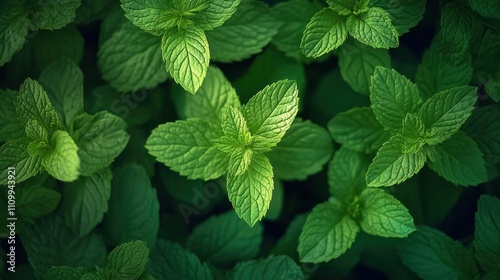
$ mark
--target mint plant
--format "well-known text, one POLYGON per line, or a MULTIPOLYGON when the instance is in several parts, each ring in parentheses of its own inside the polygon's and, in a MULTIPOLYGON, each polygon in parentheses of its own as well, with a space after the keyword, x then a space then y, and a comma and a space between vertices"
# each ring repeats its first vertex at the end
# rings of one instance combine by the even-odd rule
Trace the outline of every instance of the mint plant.
POLYGON ((406 279, 500 279, 498 221, 500 157, 500 8, 495 0, 328 0, 324 1, 292 0, 119 0, 5 0, 0 3, 0 257, 0 279, 159 279, 360 279, 369 278, 406 279))

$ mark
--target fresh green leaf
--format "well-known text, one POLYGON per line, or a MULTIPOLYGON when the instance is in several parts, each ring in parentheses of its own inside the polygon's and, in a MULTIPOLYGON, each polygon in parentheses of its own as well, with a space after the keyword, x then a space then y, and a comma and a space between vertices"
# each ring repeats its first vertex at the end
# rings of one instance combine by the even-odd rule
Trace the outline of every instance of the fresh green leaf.
POLYGON ((405 265, 423 279, 473 279, 479 273, 471 251, 466 249, 461 243, 453 240, 442 232, 425 226, 421 226, 405 240, 403 245, 399 249, 399 253, 405 265))
POLYGON ((475 257, 482 269, 488 272, 500 271, 500 243, 498 237, 500 234, 500 199, 487 195, 480 196, 478 203, 478 209, 476 213, 475 236, 473 243, 475 255, 475 257))
POLYGON ((372 108, 365 107, 363 108, 355 108, 339 114, 328 123, 328 129, 334 140, 355 151, 367 153, 373 152, 379 149, 390 137, 390 135, 383 128, 376 119, 374 114, 372 108))
POLYGON ((84 267, 79 267, 57 266, 54 266, 46 273, 43 279, 48 280, 81 280, 81 277, 85 275, 87 271, 84 267))
POLYGON ((392 24, 388 13, 383 9, 376 7, 371 7, 368 11, 357 15, 352 15, 347 18, 346 24, 349 34, 362 43, 377 48, 385 48, 385 49, 398 47, 399 43, 397 31, 392 24))
MULTIPOLYGON (((276 33, 278 27, 269 8, 263 3, 259 1, 247 0, 243 0, 232 17, 221 26, 212 31, 207 31, 206 33, 210 48, 211 59, 215 61, 226 62, 239 61, 247 58, 254 54, 261 52, 263 48, 268 44, 276 33)), ((223 1, 219 0, 219 2, 238 2, 240 1, 223 1)))
POLYGON ((147 2, 136 0, 120 0, 122 9, 125 11, 125 15, 132 23, 145 31, 154 35, 161 36, 169 28, 176 26, 177 22, 177 18, 175 16, 173 1, 158 1, 156 0, 147 2))
POLYGON ((222 116, 224 111, 228 106, 232 106, 238 109, 241 105, 235 90, 219 68, 212 66, 210 66, 207 71, 207 75, 201 86, 195 95, 188 95, 183 92, 174 92, 174 100, 175 100, 178 113, 183 119, 192 118, 199 118, 216 123, 220 123, 222 120, 222 116))
POLYGON ((500 103, 500 70, 498 70, 489 80, 488 79, 484 85, 484 89, 486 92, 491 98, 493 100, 498 103, 499 101, 500 103))
POLYGON ((149 250, 146 246, 145 242, 141 241, 132 241, 130 242, 124 243, 114 249, 108 254, 108 262, 106 268, 106 279, 134 280, 139 278, 142 274, 149 259, 149 250))
POLYGON ((203 261, 209 262, 217 266, 225 266, 233 264, 239 261, 252 259, 257 255, 262 241, 263 226, 259 223, 253 227, 249 227, 245 222, 237 217, 232 210, 218 216, 212 216, 197 226, 187 240, 187 248, 196 254, 203 261))
POLYGON ((255 260, 239 263, 230 274, 228 279, 235 280, 244 280, 257 279, 268 280, 281 279, 300 280, 304 279, 303 273, 298 265, 288 256, 271 256, 262 260, 255 260))
POLYGON ((498 121, 500 118, 500 107, 497 105, 487 105, 489 106, 480 107, 473 111, 472 115, 464 125, 463 128, 467 135, 473 139, 477 144, 482 153, 486 163, 496 163, 500 162, 500 124, 498 121))
POLYGON ((299 0, 290 0, 292 1, 280 2, 271 8, 274 12, 277 22, 281 24, 278 29, 278 33, 273 37, 272 44, 286 55, 300 61, 305 61, 309 60, 303 53, 300 47, 301 41, 303 36, 303 32, 313 16, 323 8, 318 2, 314 2, 299 0))
POLYGON ((487 180, 487 175, 484 161, 482 157, 482 154, 474 140, 462 133, 457 133, 449 139, 438 145, 431 146, 427 156, 430 160, 428 163, 429 167, 441 176, 454 184, 465 186, 476 185, 487 180))
POLYGON ((477 99, 476 90, 477 92, 477 87, 466 86, 462 86, 437 93, 425 101, 418 112, 419 117, 425 125, 427 136, 426 143, 433 145, 440 143, 448 139, 454 135, 465 122, 471 114, 477 99))
POLYGON ((159 203, 156 191, 151 185, 150 181, 143 167, 136 164, 127 164, 114 172, 111 188, 111 195, 108 205, 108 210, 104 218, 103 224, 109 234, 111 243, 115 245, 134 240, 144 240, 149 248, 154 248, 157 237, 159 226, 159 203))
POLYGON ((208 42, 205 34, 201 28, 195 26, 191 26, 184 29, 180 29, 174 28, 168 29, 162 38, 161 46, 163 59, 166 64, 166 69, 173 78, 178 83, 188 92, 195 94, 203 82, 209 65, 210 55, 208 42))
POLYGON ((203 263, 201 263, 197 256, 189 251, 182 248, 179 244, 159 239, 157 242, 157 248, 152 252, 150 264, 151 265, 149 270, 153 277, 159 280, 176 279, 189 279, 210 280, 214 279, 207 265, 203 263))
POLYGON ((324 202, 316 206, 308 216, 299 239, 299 243, 298 250, 301 262, 311 262, 316 263, 325 262, 338 257, 344 253, 352 245, 359 230, 359 226, 345 211, 339 208, 339 205, 332 204, 331 202, 324 202))
POLYGON ((97 265, 103 267, 106 257, 106 247, 100 235, 92 233, 83 237, 75 236, 72 230, 65 225, 63 219, 58 216, 50 215, 45 217, 38 219, 32 224, 26 226, 20 234, 21 239, 28 255, 28 260, 33 268, 37 278, 41 279, 46 272, 53 266, 73 266, 84 267, 97 265))
POLYGON ((123 151, 129 140, 129 136, 125 130, 127 126, 126 122, 122 119, 106 111, 102 111, 94 115, 89 115, 85 113, 75 118, 73 125, 74 130, 72 135, 79 148, 78 153, 81 160, 80 172, 83 175, 89 176, 101 169, 109 166, 118 155, 123 151))
POLYGON ((30 15, 31 23, 36 29, 47 29, 51 30, 55 29, 59 29, 65 26, 74 20, 76 16, 76 9, 81 5, 81 0, 56 0, 52 1, 37 1, 34 7, 32 7, 32 14, 30 15))
POLYGON ((72 183, 65 185, 62 192, 63 196, 61 206, 65 222, 74 232, 83 237, 91 232, 103 219, 104 213, 108 211, 108 203, 111 193, 111 184, 112 174, 108 168, 99 171, 88 177, 82 177, 72 183))
POLYGON ((76 64, 72 61, 68 59, 61 59, 49 65, 42 73, 39 80, 40 83, 47 92, 52 105, 53 105, 57 112, 62 123, 67 127, 71 127, 71 124, 74 118, 83 112, 84 108, 83 95, 83 74, 76 64))
POLYGON ((348 16, 353 14, 358 15, 358 14, 366 12, 368 9, 369 0, 327 0, 329 7, 341 15, 348 16))
POLYGON ((50 213, 55 210, 58 205, 61 198, 61 194, 53 189, 45 188, 38 185, 34 185, 27 188, 16 188, 16 210, 18 215, 24 219, 27 220, 44 216, 50 213))
POLYGON ((41 161, 42 165, 50 175, 59 180, 69 182, 76 180, 79 175, 80 163, 80 159, 78 155, 78 147, 69 134, 65 131, 58 130, 52 134, 50 141, 50 150, 45 154, 43 156, 41 161))
POLYGON ((185 121, 177 121, 174 123, 163 124, 154 129, 146 143, 146 147, 151 155, 155 156, 158 161, 162 162, 173 170, 191 179, 201 179, 208 180, 218 178, 226 172, 227 166, 229 159, 228 155, 218 150, 210 141, 223 135, 221 129, 215 125, 198 118, 192 118, 185 121))
POLYGON ((330 194, 342 203, 347 204, 351 203, 361 192, 366 187, 366 183, 364 177, 370 163, 366 156, 357 152, 351 150, 343 146, 335 153, 329 165, 328 172, 328 182, 330 194))
POLYGON ((408 32, 412 28, 416 26, 423 17, 425 10, 426 0, 402 0, 394 1, 374 0, 370 0, 370 4, 374 6, 379 7, 385 10, 389 15, 391 22, 400 35, 408 32))
POLYGON ((413 144, 412 142, 399 135, 395 135, 381 147, 369 168, 366 174, 366 182, 369 187, 391 186, 402 182, 416 174, 424 165, 426 161, 426 157, 422 149, 415 149, 415 151, 405 153, 405 146, 409 144, 413 144))
POLYGON ((269 140, 269 147, 273 147, 279 142, 291 125, 298 111, 298 92, 296 82, 287 80, 281 80, 266 87, 251 98, 243 108, 242 112, 246 120, 251 133, 260 136, 269 140))
POLYGON ((40 156, 31 156, 28 152, 28 147, 31 142, 31 139, 25 137, 10 141, 4 144, 0 147, 0 184, 6 185, 8 176, 7 175, 9 167, 16 167, 16 179, 17 183, 21 182, 36 175, 42 171, 42 160, 40 156))
POLYGON ((341 46, 347 38, 348 33, 347 30, 345 17, 337 14, 331 9, 325 8, 315 14, 305 28, 301 43, 301 47, 304 54, 309 57, 319 57, 341 46))
POLYGON ((304 180, 310 175, 314 174, 320 171, 325 163, 330 159, 333 149, 331 138, 328 132, 323 128, 309 121, 295 121, 290 127, 277 146, 272 149, 272 151, 266 154, 270 161, 274 171, 275 176, 283 180, 304 180))
POLYGON ((230 172, 227 177, 227 184, 228 196, 238 216, 244 220, 251 228, 266 215, 272 197, 272 193, 274 186, 272 167, 267 157, 261 154, 254 154, 247 169, 243 174, 237 175, 230 172))
POLYGON ((22 2, 11 0, 3 1, 0 5, 0 66, 1 66, 10 61, 13 55, 20 50, 21 50, 25 42, 29 27, 30 22, 22 2))
POLYGON ((167 79, 168 75, 164 68, 164 64, 161 57, 161 41, 158 37, 147 33, 129 22, 122 25, 120 29, 116 32, 107 40, 102 45, 99 50, 98 57, 98 65, 104 79, 120 92, 135 91, 142 88, 152 88, 163 82, 167 79))
MULTIPOLYGON (((206 9, 202 9, 194 16, 193 21, 195 25, 200 26, 204 30, 211 30, 222 25, 235 14, 236 11, 240 9, 240 0, 211 0, 209 1, 201 1, 202 5, 206 5, 206 9)), ((189 1, 179 1, 180 3, 185 2, 191 2, 189 1)))
POLYGON ((61 128, 61 123, 57 113, 52 104, 46 92, 38 82, 29 78, 21 85, 17 99, 17 108, 16 110, 19 118, 24 126, 31 118, 38 121, 44 126, 50 134, 61 128))
POLYGON ((251 135, 245 119, 241 111, 234 107, 228 106, 222 118, 222 130, 224 134, 224 137, 234 140, 237 146, 235 148, 239 147, 244 148, 250 144, 251 139, 251 135))
MULTIPOLYGON (((55 61, 59 59, 66 58, 78 64, 79 64, 83 55, 84 47, 84 39, 74 24, 70 24, 62 29, 53 31, 45 30, 38 31, 33 41, 33 47, 34 57, 39 69, 43 70, 55 61)), ((42 85, 46 88, 47 85, 41 82, 42 85)))
POLYGON ((9 90, 0 90, 0 142, 6 142, 10 140, 14 140, 19 138, 24 135, 24 130, 20 122, 17 117, 16 113, 17 101, 17 93, 13 91, 9 90))
POLYGON ((360 219, 359 224, 362 230, 370 234, 385 237, 406 237, 412 232, 416 230, 412 217, 405 206, 398 200, 391 195, 382 190, 367 188, 360 194, 360 219))
POLYGON ((390 131, 397 132, 401 131, 403 125, 403 121, 407 114, 413 114, 418 112, 423 102, 420 96, 417 86, 408 79, 394 70, 377 66, 371 80, 370 97, 374 114, 380 124, 390 131))
POLYGON ((377 66, 389 67, 391 66, 391 62, 388 50, 382 49, 375 49, 371 47, 355 41, 348 41, 341 46, 339 50, 339 66, 342 77, 351 87, 355 91, 362 94, 368 95, 370 91, 371 76, 373 75, 374 71, 377 66))

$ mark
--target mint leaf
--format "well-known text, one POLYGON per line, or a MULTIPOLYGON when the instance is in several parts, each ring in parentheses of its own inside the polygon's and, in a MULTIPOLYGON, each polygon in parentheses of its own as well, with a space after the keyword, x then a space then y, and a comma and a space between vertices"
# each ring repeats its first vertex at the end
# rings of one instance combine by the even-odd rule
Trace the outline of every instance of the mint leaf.
POLYGON ((383 128, 376 119, 374 114, 372 108, 367 107, 363 108, 354 108, 346 112, 340 113, 329 122, 327 126, 330 133, 335 141, 355 151, 367 153, 373 152, 379 149, 390 137, 390 135, 383 128))
POLYGON ((107 40, 101 46, 98 53, 98 66, 104 79, 120 92, 135 91, 144 88, 152 88, 163 82, 167 79, 168 75, 164 68, 164 64, 161 57, 161 42, 159 38, 145 32, 131 23, 127 22, 107 40))
POLYGON ((329 8, 324 8, 313 16, 305 28, 301 43, 301 47, 304 54, 309 57, 319 57, 337 48, 344 43, 347 38, 348 33, 347 30, 345 17, 339 15, 329 8))
POLYGON ((62 123, 69 128, 74 118, 83 112, 84 108, 83 95, 83 75, 81 71, 73 61, 66 59, 61 59, 48 66, 42 73, 39 79, 40 83, 47 92, 52 105, 53 105, 57 112, 62 123))
POLYGON ((426 100, 421 107, 418 113, 419 117, 425 125, 427 135, 426 143, 433 145, 448 139, 458 131, 468 118, 470 116, 477 98, 476 92, 478 88, 469 86, 462 86, 455 88, 449 89, 438 93, 426 100))
POLYGON ((377 119, 384 127, 390 131, 397 132, 402 130, 403 122, 407 114, 417 113, 423 102, 420 96, 417 86, 408 79, 394 70, 377 66, 371 80, 370 97, 374 114, 377 119))
POLYGON ((369 2, 368 0, 327 0, 327 2, 331 9, 332 9, 341 15, 348 16, 354 14, 359 14, 367 11, 369 2))
POLYGON ((487 175, 485 167, 485 163, 482 157, 482 154, 474 140, 462 133, 457 133, 449 139, 439 145, 431 146, 428 156, 430 160, 428 163, 429 167, 441 176, 456 185, 468 186, 473 185, 477 185, 487 180, 487 175))
POLYGON ((51 176, 61 181, 70 182, 75 180, 79 177, 80 159, 78 155, 78 147, 69 134, 65 131, 58 130, 53 133, 50 139, 50 150, 44 154, 41 161, 43 166, 51 176))
POLYGON ((23 5, 21 2, 11 0, 9 1, 3 1, 0 5, 0 57, 0 66, 1 66, 10 61, 13 55, 20 50, 21 50, 24 44, 28 33, 30 21, 23 5))
POLYGON ((460 242, 453 240, 443 233, 430 227, 420 226, 415 232, 410 235, 399 249, 399 254, 402 259, 404 264, 423 279, 474 279, 478 274, 478 270, 471 251, 466 249, 460 242))
MULTIPOLYGON (((33 49, 34 57, 39 69, 43 70, 55 61, 63 58, 68 59, 78 64, 80 63, 84 50, 84 40, 80 32, 74 24, 70 24, 62 29, 56 30, 42 30, 38 31, 33 39, 33 49)), ((45 89, 46 85, 42 83, 45 89)))
POLYGON ((252 149, 248 148, 242 148, 236 147, 234 151, 230 154, 228 173, 229 174, 233 176, 237 176, 241 175, 246 172, 248 168, 251 163, 253 155, 253 153, 252 149))
POLYGON ((38 1, 32 9, 32 14, 30 15, 31 23, 36 29, 59 29, 65 26, 74 20, 76 16, 76 9, 81 5, 81 0, 57 0, 53 1, 38 1))
POLYGON ((217 216, 212 216, 197 226, 195 228, 187 240, 187 248, 197 254, 202 261, 209 262, 217 266, 221 266, 234 265, 237 261, 252 259, 257 255, 262 241, 263 227, 260 223, 250 228, 245 222, 237 217, 233 211, 230 211, 217 216))
POLYGON ((367 188, 360 194, 360 219, 359 224, 362 230, 370 234, 385 237, 406 237, 412 232, 416 230, 413 219, 408 210, 402 203, 391 195, 380 189, 373 189, 367 188))
POLYGON ((222 116, 224 111, 228 106, 232 106, 238 109, 241 105, 235 90, 219 68, 212 66, 207 69, 207 74, 201 86, 195 95, 188 95, 183 92, 178 94, 174 91, 174 100, 175 100, 178 113, 183 119, 192 118, 200 118, 215 123, 220 123, 222 120, 222 116))
POLYGON ((388 12, 392 24, 398 32, 400 36, 401 35, 408 32, 412 28, 416 26, 423 17, 425 10, 426 0, 406 0, 392 1, 374 0, 370 0, 370 4, 374 6, 379 7, 388 12))
POLYGON ((500 100, 500 70, 496 72, 495 72, 493 76, 484 84, 484 89, 491 99, 498 103, 500 100))
POLYGON ((201 85, 206 74, 210 58, 209 47, 207 39, 205 34, 201 28, 194 26, 190 26, 185 29, 179 29, 175 27, 167 30, 162 38, 161 47, 163 60, 165 61, 167 70, 177 83, 178 83, 188 92, 195 94, 201 85))
POLYGON ((43 279, 48 280, 81 280, 81 277, 85 275, 87 271, 84 267, 79 267, 57 266, 54 266, 46 273, 43 279))
POLYGON ((154 35, 160 36, 163 35, 166 29, 173 27, 177 24, 174 11, 174 4, 170 1, 151 1, 147 2, 136 0, 120 0, 122 9, 125 11, 125 15, 132 23, 145 31, 154 35))
POLYGON ((224 134, 224 137, 227 137, 235 142, 236 146, 233 148, 246 148, 246 146, 250 144, 251 139, 251 135, 245 119, 241 111, 233 106, 228 106, 222 118, 222 130, 224 134))
POLYGON ((20 233, 21 240, 25 248, 28 255, 28 260, 34 271, 38 279, 42 279, 46 272, 53 266, 77 266, 82 267, 103 266, 105 262, 107 252, 106 247, 100 235, 92 233, 83 237, 76 236, 71 229, 67 227, 61 217, 52 215, 38 219, 32 224, 27 224, 20 233))
POLYGON ((500 5, 498 2, 489 0, 469 0, 468 2, 470 6, 473 10, 481 15, 481 16, 486 17, 500 19, 499 15, 500 9, 500 5))
POLYGON ((274 187, 272 167, 267 157, 261 154, 256 153, 253 156, 246 171, 238 176, 229 171, 227 178, 227 183, 228 197, 232 204, 238 216, 244 220, 251 228, 266 215, 272 196, 272 191, 274 187))
POLYGON ((104 213, 108 211, 108 202, 111 192, 111 183, 112 175, 109 169, 105 168, 89 177, 80 177, 77 181, 65 185, 62 192, 63 197, 61 205, 61 208, 65 222, 76 234, 83 237, 92 231, 103 219, 104 213))
POLYGON ((26 188, 16 188, 16 208, 17 214, 25 220, 30 221, 31 219, 40 217, 48 214, 55 210, 58 205, 61 198, 61 194, 53 189, 42 187, 38 185, 34 185, 26 188))
POLYGON ((14 140, 19 138, 24 135, 24 131, 23 127, 18 119, 16 114, 17 100, 17 93, 13 91, 9 90, 0 90, 0 142, 6 142, 10 140, 14 140))
POLYGON ((159 239, 157 242, 157 246, 151 255, 150 268, 149 270, 153 277, 160 280, 166 280, 172 277, 179 279, 189 279, 210 280, 214 279, 207 265, 203 263, 201 263, 197 256, 189 251, 182 248, 179 244, 159 239))
POLYGON ((440 46, 438 40, 435 38, 432 44, 424 53, 421 64, 418 67, 415 79, 424 100, 430 97, 436 93, 445 90, 455 87, 462 86, 468 84, 472 78, 473 70, 471 66, 472 60, 470 55, 465 55, 460 59, 451 62, 445 59, 439 50, 440 46))
POLYGON ((299 243, 298 250, 301 262, 311 262, 316 263, 325 262, 338 257, 344 253, 352 245, 359 230, 359 226, 345 211, 339 208, 339 205, 332 204, 331 202, 325 202, 315 206, 312 211, 308 216, 299 239, 299 243))
POLYGON ((482 195, 478 202, 478 209, 475 215, 476 219, 475 228, 475 237, 473 242, 475 257, 482 269, 488 272, 500 271, 500 243, 498 239, 500 232, 500 203, 499 199, 488 195, 482 195))
POLYGON ((36 175, 42 171, 42 160, 40 156, 31 156, 28 152, 28 147, 32 140, 26 137, 25 137, 10 141, 4 144, 0 147, 0 184, 7 185, 7 175, 8 167, 16 167, 16 179, 17 183, 21 182, 36 175))
POLYGON ((200 119, 193 118, 185 121, 178 121, 161 125, 153 130, 146 143, 146 147, 151 155, 155 156, 158 161, 162 162, 173 170, 190 179, 201 179, 208 180, 217 178, 224 174, 226 171, 229 158, 226 154, 220 151, 212 144, 211 140, 218 138, 223 135, 221 129, 215 125, 200 119))
POLYGON ((281 24, 278 29, 278 33, 273 37, 272 43, 276 48, 284 53, 288 56, 300 61, 306 61, 308 60, 303 53, 300 47, 301 41, 303 36, 303 32, 313 16, 323 8, 318 2, 312 2, 300 0, 290 0, 292 1, 280 2, 271 8, 274 12, 277 22, 281 24))
POLYGON ((375 49, 371 47, 355 41, 348 41, 341 46, 339 50, 339 66, 342 77, 351 87, 355 91, 359 93, 368 95, 370 89, 371 77, 376 67, 378 66, 391 67, 391 62, 388 50, 382 49, 375 49))
POLYGON ((149 248, 153 248, 157 238, 159 227, 159 203, 156 191, 151 185, 149 178, 142 166, 132 163, 124 166, 114 172, 111 187, 111 195, 108 205, 108 210, 104 218, 103 223, 105 228, 109 234, 112 244, 117 245, 127 241, 138 240, 144 240, 149 248))
POLYGON ((211 0, 209 1, 201 1, 204 6, 206 2, 206 9, 202 9, 194 16, 193 20, 194 24, 200 27, 205 30, 210 30, 220 26, 233 16, 233 15, 239 8, 240 0, 211 0))
POLYGON ((349 34, 362 43, 377 48, 385 48, 385 49, 398 47, 399 43, 397 31, 392 24, 388 13, 381 8, 371 7, 365 12, 358 15, 352 15, 347 18, 346 24, 349 34))
POLYGON ((78 152, 81 162, 80 171, 82 175, 88 176, 110 165, 119 154, 123 151, 129 140, 129 136, 126 131, 127 124, 124 120, 106 111, 102 111, 94 115, 89 115, 85 113, 75 118, 73 125, 74 130, 72 135, 79 148, 78 152))
POLYGON ((334 155, 328 167, 328 182, 330 194, 336 198, 342 203, 347 204, 352 202, 361 192, 366 187, 366 183, 364 177, 370 163, 367 157, 359 153, 342 146, 334 155))
POLYGON ((51 102, 46 92, 38 82, 29 78, 24 81, 19 90, 19 94, 17 98, 17 108, 16 110, 19 118, 23 125, 24 125, 31 119, 39 121, 41 125, 45 126, 46 129, 50 134, 62 127, 58 115, 51 102))
POLYGON ((287 80, 281 80, 266 87, 251 98, 242 109, 242 113, 247 121, 248 126, 252 135, 257 135, 267 139, 269 148, 275 146, 281 139, 292 123, 298 111, 298 91, 296 82, 287 80))
POLYGON ((285 180, 304 180, 310 175, 314 174, 320 171, 325 163, 329 160, 333 151, 332 141, 328 132, 323 128, 309 121, 295 121, 290 127, 277 146, 272 149, 272 151, 266 154, 270 161, 274 171, 275 177, 285 180))
MULTIPOLYGON (((247 0, 243 0, 232 17, 221 26, 212 31, 207 31, 206 33, 210 48, 211 59, 215 61, 226 62, 239 61, 247 58, 254 54, 261 52, 264 47, 268 44, 277 32, 277 26, 270 9, 263 3, 259 1, 247 0)), ((223 2, 240 2, 238 1, 218 1, 223 2)))
POLYGON ((146 265, 149 260, 149 250, 146 246, 145 242, 141 241, 132 241, 130 242, 124 243, 114 249, 108 254, 108 262, 105 271, 107 279, 113 279, 134 280, 139 278, 144 271, 146 265))
POLYGON ((405 148, 408 144, 412 145, 412 142, 408 143, 408 139, 406 139, 402 136, 396 135, 392 137, 381 147, 369 168, 366 174, 366 182, 369 187, 391 186, 402 182, 416 174, 424 165, 426 160, 426 156, 421 149, 416 149, 411 152, 405 152, 405 148))
POLYGON ((235 280, 259 279, 266 280, 283 279, 300 280, 304 279, 303 273, 298 265, 288 256, 269 256, 268 258, 261 260, 255 260, 244 262, 237 264, 230 274, 228 279, 235 280))
POLYGON ((480 107, 473 111, 472 115, 464 125, 463 128, 464 132, 476 142, 483 155, 486 163, 496 163, 500 162, 500 124, 498 121, 500 118, 500 107, 497 105, 487 105, 489 106, 480 107))

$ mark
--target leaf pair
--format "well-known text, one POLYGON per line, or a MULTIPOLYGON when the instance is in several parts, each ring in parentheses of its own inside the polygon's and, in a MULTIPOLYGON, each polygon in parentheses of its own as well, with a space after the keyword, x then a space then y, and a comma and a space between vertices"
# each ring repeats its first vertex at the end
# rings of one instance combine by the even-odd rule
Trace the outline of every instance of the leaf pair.
MULTIPOLYGON (((238 98, 228 83, 224 82, 223 77, 213 84, 215 90, 226 90, 228 94, 219 99, 192 98, 198 102, 205 102, 213 105, 207 113, 193 113, 197 117, 161 125, 153 131, 145 146, 157 159, 181 174, 191 179, 201 179, 208 180, 217 178, 227 173, 227 181, 228 195, 238 215, 252 226, 265 215, 270 203, 274 184, 272 167, 270 161, 264 154, 269 151, 279 143, 292 124, 298 109, 298 94, 295 82, 285 80, 277 82, 268 86, 251 98, 245 106, 240 107, 238 98), (210 117, 206 120, 200 119, 205 114, 210 117)), ((207 87, 213 82, 212 78, 207 80, 207 87)))
POLYGON ((299 239, 299 245, 298 250, 301 261, 318 263, 328 261, 341 255, 352 245, 360 228, 368 234, 386 237, 405 237, 415 230, 413 219, 404 205, 391 195, 380 189, 367 188, 363 178, 369 163, 365 156, 344 147, 335 153, 328 170, 328 181, 330 188, 331 197, 329 201, 317 205, 308 216, 299 239))
POLYGON ((131 22, 145 31, 157 36, 162 36, 161 48, 163 60, 166 64, 166 69, 176 82, 180 84, 187 91, 194 94, 199 89, 206 75, 210 59, 209 45, 205 34, 205 30, 211 30, 221 25, 233 15, 241 0, 233 0, 229 1, 215 0, 165 1, 154 1, 146 3, 136 0, 122 0, 122 8, 126 11, 126 16, 131 22))
POLYGON ((369 6, 369 1, 363 0, 332 0, 328 1, 329 7, 321 10, 314 15, 304 31, 301 43, 301 47, 304 54, 309 57, 319 57, 341 46, 347 38, 350 35, 360 42, 375 48, 384 48, 386 49, 399 46, 398 32, 392 23, 388 12, 381 8, 369 6))
POLYGON ((9 137, 11 140, 4 144, 0 149, 1 158, 0 165, 3 169, 3 175, 8 166, 16 166, 18 175, 18 182, 25 180, 45 170, 56 179, 68 182, 76 180, 80 174, 88 176, 109 165, 125 146, 129 138, 125 131, 126 123, 121 119, 107 112, 101 112, 92 116, 83 112, 83 79, 81 71, 75 63, 69 60, 59 60, 48 67, 44 70, 38 82, 28 78, 21 86, 16 100, 11 100, 15 96, 3 91, 16 107, 16 112, 24 131, 23 135, 19 138, 9 137))
POLYGON ((328 125, 334 139, 349 147, 360 152, 372 152, 383 143, 367 172, 366 179, 368 186, 388 186, 400 183, 411 177, 421 169, 429 157, 429 166, 440 175, 452 183, 463 185, 474 185, 486 180, 486 172, 482 155, 475 142, 459 130, 471 114, 477 97, 475 87, 463 86, 442 91, 423 101, 416 85, 396 71, 381 67, 377 67, 372 77, 370 89, 372 108, 357 108, 338 115, 328 125))

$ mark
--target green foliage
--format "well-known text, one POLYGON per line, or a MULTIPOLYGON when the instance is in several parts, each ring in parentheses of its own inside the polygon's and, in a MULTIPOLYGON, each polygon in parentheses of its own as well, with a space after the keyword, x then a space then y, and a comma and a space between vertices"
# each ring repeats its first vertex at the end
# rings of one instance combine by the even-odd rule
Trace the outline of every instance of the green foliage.
POLYGON ((0 279, 93 280, 116 279, 152 280, 157 279, 362 279, 369 278, 406 279, 500 279, 500 191, 499 187, 500 169, 500 6, 496 0, 398 1, 366 0, 147 0, 1 0, 0 7, 0 208, 1 266, 0 279))

